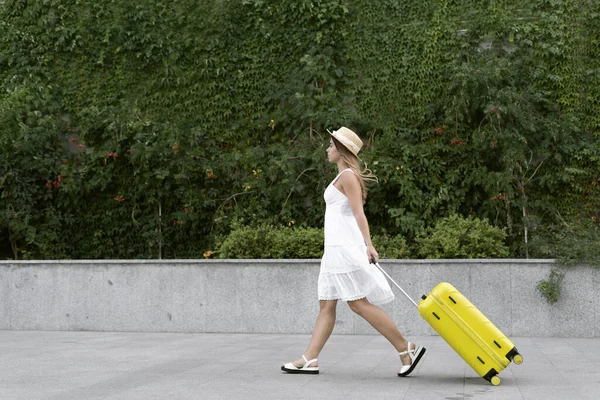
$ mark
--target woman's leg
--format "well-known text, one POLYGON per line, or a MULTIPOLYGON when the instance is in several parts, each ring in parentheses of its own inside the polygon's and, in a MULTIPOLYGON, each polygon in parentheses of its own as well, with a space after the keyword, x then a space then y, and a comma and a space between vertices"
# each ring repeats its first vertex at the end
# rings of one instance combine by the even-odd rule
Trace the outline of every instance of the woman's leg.
MULTIPOLYGON (((320 311, 316 321, 310 342, 304 354, 307 359, 312 359, 317 358, 333 330, 336 318, 336 312, 337 300, 320 300, 320 311)), ((302 367, 305 363, 303 359, 299 358, 292 363, 297 367, 302 367)), ((318 366, 317 362, 310 365, 312 367, 318 366)))
MULTIPOLYGON (((372 304, 365 298, 354 301, 349 301, 348 304, 353 311, 365 319, 393 345, 399 353, 400 352, 407 350, 408 342, 401 333, 389 315, 382 309, 372 304)), ((401 357, 403 365, 411 365, 411 359, 408 354, 401 357)))

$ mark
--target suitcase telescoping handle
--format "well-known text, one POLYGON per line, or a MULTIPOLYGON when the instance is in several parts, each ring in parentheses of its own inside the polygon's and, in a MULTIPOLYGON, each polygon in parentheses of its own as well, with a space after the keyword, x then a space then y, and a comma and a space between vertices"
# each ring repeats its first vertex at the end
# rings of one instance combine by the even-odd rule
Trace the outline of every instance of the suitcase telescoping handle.
POLYGON ((418 304, 398 285, 399 284, 395 282, 379 264, 378 262, 373 260, 375 265, 377 266, 390 281, 394 283, 395 286, 399 288, 406 297, 418 308, 418 304))

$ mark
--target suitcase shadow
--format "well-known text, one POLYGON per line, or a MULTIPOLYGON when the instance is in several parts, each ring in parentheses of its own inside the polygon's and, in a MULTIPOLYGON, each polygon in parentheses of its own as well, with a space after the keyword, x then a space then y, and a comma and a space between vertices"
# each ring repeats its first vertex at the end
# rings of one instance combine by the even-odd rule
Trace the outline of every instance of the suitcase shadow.
MULTIPOLYGON (((417 380, 421 383, 435 385, 459 386, 462 388, 463 386, 476 387, 484 387, 488 389, 495 388, 492 384, 486 380, 480 377, 466 377, 458 375, 454 376, 446 374, 429 373, 422 371, 416 376, 402 378, 405 379, 413 379, 417 380)), ((513 381, 510 379, 502 379, 500 386, 512 386, 513 381)))

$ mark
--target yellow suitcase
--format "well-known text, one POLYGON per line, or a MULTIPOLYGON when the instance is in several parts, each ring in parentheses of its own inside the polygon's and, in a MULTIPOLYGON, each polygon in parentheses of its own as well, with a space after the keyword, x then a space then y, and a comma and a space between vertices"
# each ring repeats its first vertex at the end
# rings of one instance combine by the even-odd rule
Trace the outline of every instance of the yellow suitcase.
POLYGON ((377 267, 417 306, 420 314, 445 341, 482 377, 495 385, 500 385, 498 374, 512 362, 519 364, 523 363, 523 358, 518 352, 514 344, 482 313, 463 295, 454 286, 446 282, 439 283, 428 295, 423 296, 418 305, 376 262, 377 267))

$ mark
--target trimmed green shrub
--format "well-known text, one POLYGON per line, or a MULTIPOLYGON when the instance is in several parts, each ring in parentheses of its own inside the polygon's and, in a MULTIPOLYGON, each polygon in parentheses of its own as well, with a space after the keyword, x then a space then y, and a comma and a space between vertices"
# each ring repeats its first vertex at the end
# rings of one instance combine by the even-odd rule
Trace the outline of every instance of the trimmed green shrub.
POLYGON ((314 228, 298 228, 278 227, 264 224, 259 226, 244 226, 232 231, 221 244, 218 249, 218 258, 270 259, 321 258, 323 251, 323 230, 314 228))
POLYGON ((428 228, 425 234, 419 235, 416 240, 419 255, 425 258, 495 258, 508 256, 508 249, 504 242, 506 235, 504 230, 490 225, 487 219, 482 220, 472 217, 465 218, 457 215, 452 215, 441 220, 432 228, 428 228))
MULTIPOLYGON (((264 224, 257 226, 242 226, 232 231, 222 242, 218 248, 217 253, 218 258, 229 258, 238 259, 242 258, 251 259, 263 258, 268 259, 321 258, 324 250, 323 244, 324 242, 323 229, 294 227, 296 228, 264 224)), ((373 236, 372 240, 381 258, 409 258, 409 249, 403 237, 384 234, 373 236)))
POLYGON ((380 235, 373 235, 372 240, 374 246, 378 252, 380 258, 399 259, 403 259, 410 258, 410 251, 405 239, 401 235, 393 236, 385 234, 380 235))

